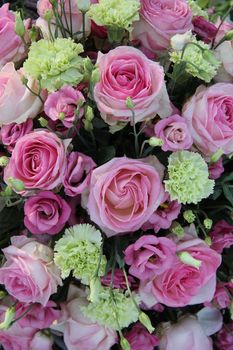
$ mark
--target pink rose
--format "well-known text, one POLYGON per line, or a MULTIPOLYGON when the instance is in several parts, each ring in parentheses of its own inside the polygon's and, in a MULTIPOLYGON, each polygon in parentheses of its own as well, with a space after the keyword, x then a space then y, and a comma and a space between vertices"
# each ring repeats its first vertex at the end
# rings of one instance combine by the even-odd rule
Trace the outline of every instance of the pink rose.
POLYGON ((29 133, 33 130, 33 123, 32 119, 28 119, 28 120, 20 124, 13 123, 8 125, 3 125, 0 132, 1 140, 4 145, 7 146, 7 151, 12 152, 14 148, 16 143, 19 139, 21 137, 29 133))
POLYGON ((182 34, 192 29, 192 13, 186 1, 184 0, 141 0, 140 21, 134 23, 133 37, 140 40, 146 48, 155 51, 167 49, 170 45, 170 38, 176 34, 182 34))
POLYGON ((216 289, 214 297, 214 304, 215 304, 221 309, 227 308, 230 307, 231 303, 230 293, 229 292, 227 288, 224 283, 220 282, 218 283, 217 284, 216 289))
POLYGON ((181 204, 176 201, 171 201, 169 194, 165 191, 164 197, 161 204, 160 205, 145 224, 141 228, 145 231, 152 229, 156 232, 157 232, 161 229, 168 229, 171 225, 173 221, 177 218, 181 210, 181 204))
POLYGON ((40 303, 45 306, 46 306, 51 295, 57 292, 57 286, 61 284, 60 274, 53 262, 53 252, 50 248, 24 236, 16 236, 11 238, 12 245, 2 250, 6 258, 6 261, 0 269, 0 284, 4 284, 9 294, 18 300, 25 303, 40 303))
POLYGON ((97 63, 100 71, 100 81, 95 85, 94 92, 94 97, 102 117, 108 124, 115 124, 121 121, 127 122, 132 121, 132 111, 126 105, 126 100, 129 96, 134 103, 135 121, 137 123, 149 118, 153 118, 157 113, 162 117, 166 117, 171 114, 171 108, 164 80, 164 72, 162 67, 157 63, 150 60, 138 49, 131 47, 122 46, 114 49, 105 55, 99 52, 97 63))
POLYGON ((224 172, 224 168, 222 158, 220 158, 217 162, 213 163, 210 164, 209 169, 209 175, 210 173, 209 177, 212 179, 218 179, 224 172))
POLYGON ((61 184, 63 181, 66 165, 66 150, 69 144, 70 140, 61 140, 53 133, 43 129, 39 130, 36 130, 29 134, 22 136, 16 144, 8 165, 5 169, 4 174, 4 180, 7 184, 7 179, 10 177, 23 181, 26 189, 32 190, 37 189, 46 190, 50 190, 61 184))
POLYGON ((71 152, 68 157, 66 169, 64 178, 63 183, 65 189, 65 193, 69 196, 75 196, 82 193, 86 189, 87 189, 90 183, 91 175, 92 170, 96 167, 96 165, 92 158, 82 153, 76 152, 71 152))
POLYGON ((233 321, 231 321, 231 323, 224 325, 222 329, 218 332, 217 337, 216 345, 219 350, 233 350, 233 321))
POLYGON ((68 350, 75 350, 79 349, 86 350, 95 350, 99 349, 104 350, 109 350, 117 341, 117 333, 110 329, 93 322, 89 319, 84 316, 81 310, 81 306, 85 306, 88 304, 87 297, 84 291, 74 286, 70 285, 68 295, 67 301, 61 305, 62 309, 62 316, 60 320, 61 325, 64 333, 64 341, 68 350))
POLYGON ((183 318, 177 323, 172 325, 164 324, 163 335, 160 341, 159 350, 171 350, 175 349, 190 350, 213 350, 213 347, 211 338, 207 336, 198 321, 194 316, 187 316, 183 318))
POLYGON ((92 174, 90 188, 90 193, 87 205, 91 220, 101 227, 108 237, 121 233, 133 232, 139 229, 145 223, 160 204, 164 194, 164 192, 159 172, 162 166, 156 158, 153 156, 146 159, 155 162, 155 166, 146 163, 140 160, 132 159, 125 157, 119 158, 115 158, 103 165, 95 169, 92 174))
POLYGON ((125 338, 127 339, 131 347, 131 350, 143 350, 141 349, 148 350, 153 350, 155 346, 159 345, 159 339, 154 335, 149 333, 144 327, 144 326, 139 323, 136 323, 130 331, 125 334, 125 338))
MULTIPOLYGON (((19 124, 26 121, 27 119, 36 117, 40 111, 42 106, 42 103, 39 98, 30 92, 26 86, 22 83, 21 79, 23 75, 23 69, 16 71, 12 62, 7 64, 0 70, 0 126, 7 124, 15 123, 19 124)), ((38 85, 36 81, 29 77, 28 80, 28 84, 29 88, 35 92, 38 92, 38 85)))
MULTIPOLYGON (((127 289, 127 287, 124 274, 122 270, 120 269, 115 269, 114 275, 113 278, 113 282, 112 279, 112 271, 109 271, 107 275, 101 278, 101 281, 102 285, 109 287, 110 287, 110 285, 112 280, 112 287, 116 289, 128 290, 127 289)), ((131 288, 131 290, 133 286, 136 285, 136 282, 132 276, 128 276, 128 279, 129 285, 131 288)))
MULTIPOLYGON (((25 350, 32 349, 30 346, 32 341, 35 330, 27 327, 21 328, 17 322, 7 330, 0 330, 0 343, 2 346, 4 350, 25 350)), ((39 349, 42 350, 44 349, 39 349)))
POLYGON ((199 268, 185 264, 178 260, 168 269, 161 274, 157 276, 152 280, 148 280, 141 284, 140 288, 142 301, 149 307, 159 303, 172 307, 180 307, 197 304, 212 300, 215 292, 216 284, 216 271, 221 263, 221 255, 218 254, 208 246, 201 239, 186 235, 183 241, 178 242, 177 247, 177 253, 187 252, 195 259, 199 260, 201 264, 199 268))
MULTIPOLYGON (((80 103, 84 103, 85 100, 84 97, 80 91, 69 86, 66 86, 57 91, 50 94, 45 102, 44 106, 44 110, 47 116, 54 121, 60 119, 66 128, 71 128, 74 122, 77 117, 75 113, 80 103)), ((82 117, 84 112, 83 108, 80 108, 78 118, 82 117)))
POLYGON ((49 328, 50 325, 56 320, 60 317, 60 312, 57 308, 56 310, 57 305, 52 301, 48 301, 48 302, 44 307, 40 304, 26 304, 20 303, 18 302, 16 306, 16 318, 21 317, 25 312, 25 316, 19 319, 18 322, 19 323, 21 327, 30 327, 38 330, 39 329, 43 330, 41 329, 49 328), (31 307, 30 311, 29 307, 31 307))
POLYGON ((192 137, 188 129, 187 125, 186 120, 178 115, 174 115, 159 121, 155 126, 154 130, 155 136, 163 140, 162 151, 175 151, 187 149, 191 147, 193 142, 192 137))
POLYGON ((25 57, 26 53, 25 45, 24 45, 22 40, 15 32, 15 14, 9 10, 10 3, 5 3, 0 9, 0 40, 1 44, 0 53, 0 70, 7 62, 17 62, 25 57))
POLYGON ((200 16, 196 16, 193 20, 194 29, 194 33, 198 35, 198 37, 206 43, 208 44, 212 42, 212 41, 215 37, 217 33, 217 27, 212 23, 205 19, 204 17, 200 16))
POLYGON ((129 246, 125 251, 125 260, 126 264, 130 266, 129 273, 142 281, 144 281, 148 279, 152 279, 156 276, 161 274, 165 271, 171 268, 177 260, 176 253, 176 244, 171 240, 165 237, 158 237, 151 235, 144 235, 138 239, 135 243, 129 246))
POLYGON ((230 248, 233 244, 233 225, 228 224, 225 220, 220 220, 214 227, 210 235, 212 241, 211 248, 215 250, 217 252, 221 254, 225 248, 230 248))
MULTIPOLYGON (((30 348, 28 349, 37 350, 52 350, 53 342, 53 338, 48 336, 41 332, 37 332, 34 336, 30 344, 30 348)), ((25 348, 24 350, 26 350, 25 348)))
POLYGON ((43 191, 34 196, 29 198, 26 202, 24 208, 24 224, 29 231, 34 234, 47 234, 54 235, 60 232, 63 228, 68 220, 71 213, 71 210, 69 206, 66 201, 59 196, 50 191, 43 191))
POLYGON ((209 87, 201 86, 198 88, 194 96, 190 98, 183 108, 182 115, 186 120, 195 144, 202 153, 207 156, 214 154, 217 150, 222 149, 225 154, 230 154, 233 150, 233 93, 232 84, 218 83, 209 87))

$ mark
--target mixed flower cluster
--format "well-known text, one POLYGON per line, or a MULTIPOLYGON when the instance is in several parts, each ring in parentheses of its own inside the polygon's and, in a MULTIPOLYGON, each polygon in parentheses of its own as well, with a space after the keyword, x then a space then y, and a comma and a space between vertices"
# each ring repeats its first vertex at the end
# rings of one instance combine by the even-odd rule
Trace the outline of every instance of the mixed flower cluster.
POLYGON ((38 15, 36 21, 12 11, 8 2, 0 8, 0 240, 1 255, 0 276, 0 346, 5 350, 108 350, 112 349, 133 350, 233 350, 233 267, 232 263, 233 229, 233 177, 232 173, 233 139, 233 24, 230 20, 232 7, 228 6, 221 15, 220 6, 208 7, 209 1, 171 0, 39 0, 37 4, 38 15))

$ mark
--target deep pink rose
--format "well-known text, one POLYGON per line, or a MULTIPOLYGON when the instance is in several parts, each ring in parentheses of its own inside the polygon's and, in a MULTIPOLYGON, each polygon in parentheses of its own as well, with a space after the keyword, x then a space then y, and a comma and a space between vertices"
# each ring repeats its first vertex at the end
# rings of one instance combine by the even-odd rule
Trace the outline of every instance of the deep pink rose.
POLYGON ((19 319, 18 323, 19 323, 21 327, 30 327, 38 330, 39 329, 43 330, 41 329, 49 328, 50 325, 56 320, 60 317, 60 312, 57 308, 56 310, 57 305, 52 301, 48 301, 48 302, 45 307, 40 304, 26 304, 20 303, 18 302, 16 306, 16 318, 21 317, 25 312, 25 316, 19 319))
POLYGON ((198 35, 198 37, 206 43, 208 44, 212 42, 212 41, 215 37, 217 33, 217 27, 212 23, 205 19, 204 17, 200 16, 196 16, 193 20, 194 29, 194 33, 198 35))
POLYGON ((184 0, 141 0, 140 20, 134 23, 133 37, 140 40, 146 48, 156 51, 167 49, 170 45, 170 41, 171 37, 177 34, 182 34, 192 29, 192 13, 186 1, 184 0))
POLYGON ((218 283, 217 284, 216 289, 213 302, 221 309, 223 309, 229 307, 230 307, 231 303, 230 293, 224 283, 220 282, 218 283))
POLYGON ((66 150, 69 144, 70 140, 61 140, 53 133, 43 129, 41 130, 36 130, 31 133, 27 134, 20 138, 16 144, 8 165, 5 169, 4 174, 4 180, 7 184, 7 179, 10 177, 23 181, 26 189, 31 190, 37 189, 46 190, 50 190, 61 184, 63 181, 66 165, 66 150))
POLYGON ((187 125, 186 120, 178 115, 174 115, 159 121, 155 126, 154 130, 155 136, 163 140, 162 151, 175 151, 187 149, 191 147, 193 142, 192 137, 188 129, 187 125))
POLYGON ((80 103, 82 104, 85 100, 84 97, 80 91, 69 86, 65 86, 58 91, 51 93, 46 100, 44 106, 44 110, 47 116, 54 121, 60 119, 66 128, 71 128, 76 118, 82 118, 84 111, 80 106, 78 117, 75 113, 80 103))
MULTIPOLYGON (((42 103, 39 98, 30 92, 27 87, 23 84, 21 80, 24 73, 23 69, 16 71, 12 62, 10 62, 3 67, 0 72, 0 126, 15 123, 19 124, 26 121, 27 119, 36 117, 40 111, 42 106, 42 103)), ((28 87, 33 91, 37 93, 38 91, 38 83, 32 79, 33 78, 28 77, 28 87)))
POLYGON ((33 130, 33 123, 32 119, 28 119, 28 120, 20 124, 13 123, 8 125, 3 125, 0 132, 1 139, 2 143, 6 146, 8 151, 12 152, 16 143, 19 139, 21 137, 27 134, 33 130))
POLYGON ((207 336, 198 321, 194 316, 187 316, 181 319, 180 319, 178 323, 172 325, 168 323, 169 324, 164 324, 163 333, 162 337, 160 341, 159 350, 172 350, 176 349, 189 350, 213 350, 213 347, 211 338, 207 336))
POLYGON ((51 295, 57 292, 57 286, 61 285, 60 272, 54 264, 53 261, 53 253, 52 249, 33 240, 23 236, 16 236, 11 238, 12 245, 2 250, 6 258, 6 261, 0 269, 0 284, 4 284, 6 289, 10 295, 22 302, 27 303, 40 303, 45 306, 46 306, 51 295))
POLYGON ((43 191, 28 199, 27 200, 24 207, 24 223, 26 227, 31 233, 36 234, 44 234, 44 233, 52 235, 59 233, 63 228, 68 220, 71 213, 70 207, 64 199, 50 191, 43 191))
POLYGON ((233 225, 228 224, 225 220, 220 220, 214 227, 210 235, 212 241, 211 248, 221 254, 225 248, 230 248, 233 244, 233 225))
POLYGON ((125 157, 119 158, 115 158, 103 165, 95 169, 92 174, 90 188, 90 193, 87 205, 91 220, 101 227, 108 237, 121 233, 133 232, 139 229, 145 223, 160 204, 164 194, 164 192, 159 172, 164 168, 155 156, 148 157, 147 162, 151 161, 151 164, 138 160, 125 157))
POLYGON ((213 163, 210 164, 209 168, 209 172, 210 176, 208 176, 212 179, 218 179, 224 172, 224 168, 222 158, 220 158, 217 162, 213 163))
POLYGON ((52 350, 53 343, 53 339, 51 336, 47 336, 47 335, 41 332, 37 332, 34 336, 32 340, 31 339, 30 348, 27 350, 31 349, 32 350, 52 350))
POLYGON ((169 194, 165 191, 164 197, 161 204, 160 205, 145 224, 141 228, 145 231, 152 229, 156 232, 157 232, 161 229, 168 229, 171 225, 173 221, 177 218, 181 210, 181 204, 176 201, 171 201, 169 194))
POLYGON ((131 347, 131 350, 154 350, 154 347, 158 345, 159 344, 159 340, 155 335, 151 334, 146 330, 144 326, 139 323, 136 323, 130 331, 125 334, 125 337, 128 341, 131 347))
POLYGON ((190 254, 194 258, 200 261, 201 263, 200 267, 198 268, 185 264, 178 260, 168 269, 161 274, 157 276, 152 280, 147 280, 146 282, 142 283, 140 288, 142 301, 148 306, 152 306, 158 302, 171 307, 179 307, 197 304, 212 300, 215 292, 216 284, 216 271, 221 263, 221 256, 212 249, 207 246, 204 241, 198 238, 194 238, 187 234, 182 241, 178 242, 177 247, 177 253, 186 252, 190 254))
POLYGON ((108 124, 115 124, 122 121, 127 122, 132 121, 132 111, 126 105, 126 100, 129 96, 134 103, 135 121, 137 123, 149 118, 153 118, 157 113, 162 117, 166 117, 171 114, 171 108, 164 80, 164 72, 162 67, 157 63, 150 60, 139 50, 132 47, 120 46, 106 54, 99 53, 97 63, 100 73, 100 81, 95 85, 94 92, 94 97, 102 117, 108 124))
POLYGON ((96 165, 92 158, 82 153, 76 152, 71 152, 68 157, 63 184, 65 189, 65 193, 69 196, 76 196, 79 194, 83 193, 84 190, 87 189, 90 183, 91 175, 92 170, 96 167, 96 165))
POLYGON ((0 40, 1 44, 0 51, 0 70, 7 62, 16 62, 24 58, 26 54, 26 50, 22 40, 15 32, 15 14, 9 10, 10 3, 5 3, 0 9, 0 40))
MULTIPOLYGON (((128 290, 127 289, 127 287, 124 274, 122 270, 120 269, 115 269, 114 275, 112 280, 112 271, 109 271, 107 275, 101 278, 101 281, 102 285, 109 287, 110 287, 111 281, 112 281, 112 287, 116 289, 128 290)), ((131 276, 127 276, 128 278, 129 285, 131 288, 135 286, 136 284, 136 283, 135 279, 131 276)))
POLYGON ((182 114, 188 123, 188 127, 193 138, 194 143, 203 154, 207 156, 214 154, 217 150, 222 149, 225 154, 230 154, 233 150, 233 93, 232 84, 218 83, 209 87, 201 86, 198 88, 194 96, 189 99, 183 108, 182 114))
POLYGON ((222 329, 218 332, 217 337, 216 345, 218 350, 233 350, 233 321, 231 321, 231 323, 224 325, 222 329))
POLYGON ((142 281, 152 279, 156 276, 162 274, 167 270, 171 268, 176 261, 177 263, 176 248, 176 244, 171 240, 165 237, 158 237, 151 235, 144 235, 138 239, 135 243, 129 246, 125 251, 125 262, 130 266, 129 273, 142 281))

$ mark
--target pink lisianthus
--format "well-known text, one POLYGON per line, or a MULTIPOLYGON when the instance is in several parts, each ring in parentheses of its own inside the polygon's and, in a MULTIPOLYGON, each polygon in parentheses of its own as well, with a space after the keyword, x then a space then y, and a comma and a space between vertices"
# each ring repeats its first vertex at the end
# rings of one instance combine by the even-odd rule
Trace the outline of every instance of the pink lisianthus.
POLYGON ((100 81, 95 85, 94 92, 94 97, 102 117, 110 125, 119 122, 132 122, 132 112, 126 104, 127 97, 130 97, 134 105, 135 121, 137 123, 149 118, 153 118, 157 113, 162 117, 166 117, 171 114, 171 107, 165 84, 163 68, 157 63, 150 60, 139 50, 132 47, 120 46, 106 54, 99 53, 97 63, 100 74, 100 81))
POLYGON ((58 91, 51 93, 46 100, 44 106, 44 110, 46 114, 51 120, 55 121, 60 119, 66 128, 71 128, 74 123, 76 118, 80 118, 83 116, 84 112, 83 108, 80 107, 85 101, 84 97, 80 91, 69 86, 65 86, 58 91), (79 111, 78 116, 75 114, 77 110, 79 111))
POLYGON ((92 171, 96 166, 96 165, 92 158, 82 153, 78 152, 71 152, 67 160, 67 164, 64 178, 63 183, 65 190, 66 195, 71 196, 76 196, 82 193, 89 187, 91 176, 92 171))
POLYGON ((224 168, 222 158, 220 158, 217 162, 210 164, 209 169, 210 178, 213 179, 218 179, 224 172, 224 168))
POLYGON ((212 241, 211 248, 221 254, 222 253, 224 248, 230 248, 233 244, 233 225, 228 224, 225 220, 220 220, 214 227, 210 234, 211 239, 212 241))
POLYGON ((200 16, 196 16, 195 18, 194 16, 193 22, 194 30, 193 28, 194 33, 198 35, 198 37, 206 43, 209 44, 215 37, 217 33, 217 27, 212 23, 205 19, 204 17, 200 16))
POLYGON ((22 236, 16 236, 11 238, 11 245, 3 249, 3 252, 6 258, 6 261, 0 269, 0 284, 4 284, 6 289, 11 296, 24 303, 39 303, 46 306, 51 295, 57 292, 57 286, 61 284, 60 272, 54 264, 53 261, 53 253, 52 249, 33 240, 22 236))
POLYGON ((141 349, 150 350, 154 350, 154 346, 158 346, 159 342, 159 340, 155 335, 151 334, 146 330, 144 326, 139 323, 136 323, 130 331, 125 334, 125 337, 128 341, 131 347, 131 350, 143 350, 141 349))
POLYGON ((153 279, 156 276, 162 274, 167 270, 171 268, 176 261, 177 263, 176 248, 176 244, 171 240, 165 237, 158 237, 151 235, 144 235, 138 239, 135 243, 129 246, 125 251, 125 262, 130 266, 129 273, 142 281, 149 280, 153 279))
POLYGON ((28 349, 37 350, 52 350, 53 344, 53 338, 41 332, 37 332, 34 336, 32 340, 31 339, 30 348, 28 349))
POLYGON ((108 237, 122 233, 134 232, 138 229, 150 218, 153 213, 159 206, 164 195, 164 191, 161 181, 160 173, 163 172, 163 165, 153 156, 144 161, 134 159, 130 159, 126 157, 119 158, 115 158, 103 165, 95 169, 92 173, 90 188, 90 193, 87 205, 91 220, 101 227, 108 237))
POLYGON ((71 213, 71 209, 65 200, 59 196, 50 191, 43 191, 28 199, 27 200, 24 207, 24 223, 26 227, 31 233, 36 234, 47 234, 54 235, 60 232, 63 228, 68 220, 71 213))
MULTIPOLYGON (((127 287, 125 277, 123 271, 120 269, 115 269, 113 278, 113 282, 112 279, 112 271, 109 271, 107 275, 101 278, 101 281, 102 285, 109 287, 110 287, 111 282, 112 280, 112 287, 116 289, 128 290, 127 289, 127 287)), ((128 276, 129 287, 130 286, 132 290, 133 288, 136 284, 136 282, 132 276, 128 276)))
POLYGON ((21 137, 29 133, 33 130, 33 123, 32 119, 28 119, 28 120, 20 124, 14 123, 7 125, 3 125, 0 132, 0 135, 2 143, 6 146, 8 151, 12 152, 16 143, 19 139, 21 137))
POLYGON ((225 308, 230 307, 231 303, 230 293, 227 288, 227 284, 220 282, 218 283, 217 284, 216 289, 213 301, 215 305, 217 305, 220 309, 224 309, 225 308))
POLYGON ((222 329, 218 332, 217 337, 216 345, 218 350, 233 350, 233 321, 231 321, 231 323, 224 325, 222 329))
POLYGON ((175 151, 187 149, 191 148, 193 142, 192 137, 190 133, 185 119, 178 115, 174 115, 159 121, 155 126, 154 130, 155 136, 163 140, 162 151, 175 151))
POLYGON ((140 40, 145 47, 153 51, 158 51, 167 49, 170 45, 170 40, 173 35, 185 33, 193 28, 192 23, 192 12, 185 0, 177 0, 173 1, 167 0, 141 0, 140 20, 134 23, 133 37, 140 40))

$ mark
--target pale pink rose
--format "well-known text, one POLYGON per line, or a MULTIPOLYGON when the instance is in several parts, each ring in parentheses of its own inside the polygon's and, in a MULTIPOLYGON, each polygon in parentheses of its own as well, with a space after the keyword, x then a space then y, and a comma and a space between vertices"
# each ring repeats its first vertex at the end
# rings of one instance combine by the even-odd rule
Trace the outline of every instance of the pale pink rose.
POLYGON ((26 51, 25 46, 22 40, 15 32, 15 14, 9 10, 10 3, 5 3, 0 9, 0 40, 1 44, 0 51, 0 70, 7 62, 17 62, 22 59, 26 57, 26 51))
POLYGON ((63 183, 65 190, 66 195, 71 196, 76 196, 81 193, 89 187, 91 176, 92 170, 96 167, 96 163, 92 159, 92 158, 82 153, 78 152, 71 152, 67 160, 67 164, 64 178, 63 183))
POLYGON ((155 335, 151 334, 146 330, 144 326, 139 323, 136 323, 130 331, 125 334, 125 337, 128 341, 131 347, 131 350, 143 350, 141 349, 148 350, 154 350, 154 346, 158 346, 159 342, 159 340, 155 335))
POLYGON ((233 350, 233 321, 231 321, 231 323, 224 325, 222 329, 218 332, 217 337, 216 345, 218 350, 233 350))
POLYGON ((57 292, 57 286, 61 284, 60 273, 53 262, 53 253, 52 249, 24 236, 16 236, 11 238, 12 245, 2 250, 5 256, 6 261, 0 269, 0 284, 4 284, 9 294, 18 300, 25 303, 40 303, 45 306, 46 306, 51 295, 57 292))
POLYGON ((50 191, 43 191, 28 199, 27 200, 24 206, 24 224, 29 231, 34 234, 45 234, 54 235, 58 233, 62 230, 69 218, 71 211, 70 207, 64 199, 50 191))
POLYGON ((8 151, 12 152, 14 148, 16 143, 19 139, 21 137, 27 134, 33 130, 33 123, 32 119, 28 119, 28 120, 20 124, 14 123, 6 125, 3 125, 0 132, 1 142, 6 146, 8 151))
POLYGON ((37 332, 34 336, 30 344, 30 348, 27 350, 52 350, 53 342, 53 338, 48 336, 41 332, 37 332))
MULTIPOLYGON (((109 271, 107 275, 101 278, 101 281, 102 285, 109 287, 110 287, 112 281, 112 288, 118 289, 127 290, 127 287, 125 277, 123 271, 120 269, 115 269, 114 273, 113 280, 112 279, 112 271, 109 271)), ((128 278, 129 286, 130 286, 132 290, 133 288, 136 284, 136 283, 135 279, 131 276, 127 276, 128 278)))
POLYGON ((156 157, 150 157, 150 159, 156 160, 159 169, 140 160, 130 159, 126 157, 115 158, 103 165, 95 169, 92 173, 90 188, 90 194, 88 200, 87 206, 90 217, 92 221, 102 228, 108 237, 122 233, 133 232, 139 229, 145 223, 160 204, 164 194, 164 192, 159 172, 161 168, 161 164, 156 159, 156 157))
POLYGON ((230 248, 233 244, 233 225, 228 224, 225 220, 220 220, 214 227, 210 234, 211 239, 212 241, 211 248, 221 254, 225 248, 230 248))
MULTIPOLYGON (((23 328, 19 326, 18 322, 15 322, 9 329, 5 330, 0 330, 0 343, 2 346, 4 350, 28 350, 32 348, 30 346, 35 332, 35 329, 24 327, 23 328)), ((39 349, 42 350, 44 349, 39 349)))
POLYGON ((144 235, 138 239, 135 243, 128 246, 124 253, 125 255, 125 260, 126 264, 130 266, 129 273, 142 281, 152 279, 156 276, 162 274, 173 266, 173 264, 177 262, 176 249, 176 244, 171 240, 165 237, 158 237, 151 235, 144 235))
POLYGON ((59 321, 64 333, 64 341, 68 350, 75 350, 79 349, 84 350, 95 350, 99 349, 104 350, 110 350, 113 345, 117 342, 117 333, 110 329, 93 322, 89 319, 84 316, 80 308, 88 304, 86 293, 82 290, 70 284, 67 301, 61 305, 62 311, 62 316, 59 321))
POLYGON ((157 51, 167 49, 170 45, 170 41, 171 37, 177 34, 182 34, 192 29, 192 13, 186 1, 184 0, 141 0, 140 20, 134 23, 133 37, 140 40, 145 47, 153 51, 157 51))
POLYGON ((9 162, 4 172, 4 180, 7 184, 9 176, 20 180, 25 184, 25 189, 32 190, 36 189, 47 190, 53 189, 62 183, 63 181, 66 165, 66 150, 71 140, 62 140, 58 138, 56 134, 43 129, 39 130, 35 130, 31 133, 27 134, 20 138, 16 144, 9 162))
POLYGON ((208 20, 201 16, 196 16, 193 20, 193 24, 194 28, 193 30, 195 34, 197 34, 198 37, 206 43, 208 44, 212 42, 212 41, 215 37, 217 33, 217 27, 212 23, 208 21, 208 20))
POLYGON ((212 162, 209 166, 209 175, 210 173, 209 177, 212 179, 218 179, 224 172, 224 168, 222 158, 220 158, 217 162, 213 163, 212 162))
POLYGON ((97 63, 100 73, 100 81, 95 85, 94 92, 94 97, 102 118, 109 124, 115 124, 123 121, 128 122, 132 122, 132 111, 126 105, 126 100, 129 96, 134 103, 135 121, 137 123, 149 118, 153 118, 157 113, 162 117, 166 117, 171 114, 171 107, 164 80, 164 72, 162 67, 157 63, 150 60, 139 50, 132 47, 120 46, 106 54, 99 53, 97 63))
POLYGON ((224 309, 230 307, 231 303, 230 293, 229 292, 227 288, 224 283, 220 282, 218 283, 217 284, 216 289, 213 302, 214 302, 214 304, 218 306, 220 309, 224 309))
MULTIPOLYGON (((15 123, 19 124, 26 121, 27 119, 36 117, 40 111, 42 106, 42 103, 39 98, 30 92, 26 86, 22 83, 21 79, 24 73, 22 69, 16 71, 12 62, 10 62, 3 67, 0 72, 0 126, 7 124, 15 123)), ((38 93, 38 83, 29 77, 28 80, 28 85, 31 90, 38 93)))
POLYGON ((195 95, 188 100, 183 108, 182 115, 186 120, 195 145, 205 156, 210 156, 220 149, 222 149, 225 154, 230 154, 233 150, 233 93, 232 84, 218 83, 209 87, 201 86, 197 89, 195 95))
POLYGON ((168 323, 169 324, 164 324, 163 331, 163 335, 160 341, 159 348, 161 350, 172 350, 176 349, 189 350, 213 350, 213 347, 211 338, 206 336, 204 331, 198 321, 194 316, 187 316, 181 319, 180 319, 178 323, 172 325, 168 323))
POLYGON ((29 304, 19 303, 19 301, 16 305, 16 318, 21 317, 25 312, 25 316, 19 319, 18 322, 19 323, 21 327, 30 327, 38 330, 39 329, 43 330, 41 329, 49 328, 50 325, 56 320, 60 317, 60 312, 57 308, 57 307, 56 303, 52 301, 48 301, 48 302, 44 307, 40 304, 29 304))
POLYGON ((161 204, 160 205, 145 224, 141 228, 145 231, 152 229, 157 233, 160 229, 168 229, 171 225, 173 221, 177 218, 180 213, 182 205, 176 201, 171 201, 169 194, 165 191, 164 197, 161 204))
POLYGON ((75 113, 80 103, 84 103, 85 100, 84 97, 80 91, 69 86, 65 86, 58 91, 51 93, 46 100, 44 106, 44 110, 47 116, 54 121, 61 119, 61 120, 65 127, 70 128, 72 127, 76 118, 81 118, 84 113, 83 107, 79 109, 79 114, 77 117, 75 113))
POLYGON ((197 304, 212 300, 215 292, 216 284, 216 271, 221 263, 221 255, 218 254, 207 245, 206 245, 204 241, 198 238, 194 238, 189 235, 185 235, 184 239, 177 244, 177 253, 187 252, 194 258, 200 261, 201 263, 200 267, 198 268, 185 264, 178 260, 173 264, 171 268, 166 270, 162 274, 157 276, 152 280, 148 280, 141 284, 140 288, 140 292, 142 300, 147 306, 152 306, 157 303, 161 303, 167 306, 174 307, 180 307, 197 304))
POLYGON ((187 149, 191 148, 193 142, 192 137, 188 129, 187 124, 185 119, 178 115, 174 115, 159 121, 155 126, 154 130, 155 136, 163 140, 162 151, 175 151, 187 149))

